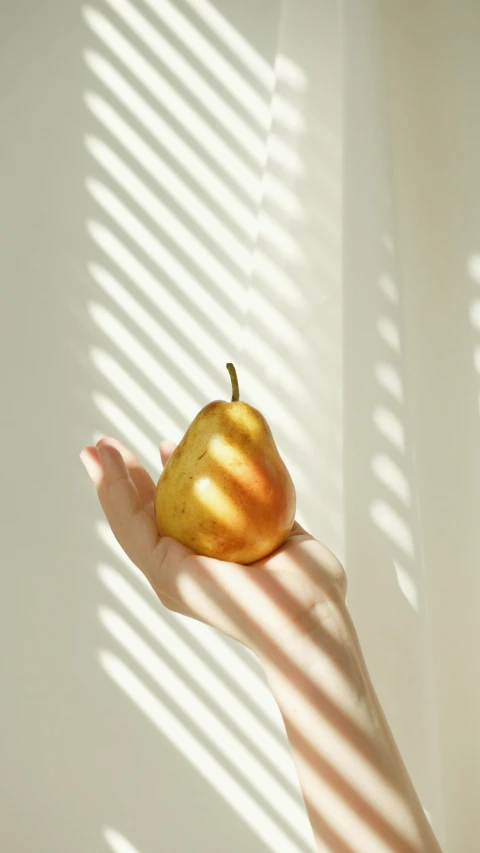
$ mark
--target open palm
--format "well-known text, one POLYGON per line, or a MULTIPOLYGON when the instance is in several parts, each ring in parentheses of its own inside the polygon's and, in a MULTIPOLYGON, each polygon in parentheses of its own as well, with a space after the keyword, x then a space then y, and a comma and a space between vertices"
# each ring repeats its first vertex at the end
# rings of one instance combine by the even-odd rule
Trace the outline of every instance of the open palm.
MULTIPOLYGON (((340 563, 330 551, 295 522, 289 537, 283 545, 267 557, 246 566, 198 555, 177 541, 158 534, 154 514, 155 483, 135 455, 114 438, 108 438, 82 450, 81 458, 96 487, 100 502, 113 533, 126 554, 146 576, 161 601, 168 609, 199 620, 219 629, 258 653, 268 654, 276 644, 289 645, 308 632, 311 618, 318 608, 330 608, 334 601, 345 596, 345 573, 340 563)), ((161 461, 164 465, 176 446, 172 443, 165 441, 160 446, 161 461)))

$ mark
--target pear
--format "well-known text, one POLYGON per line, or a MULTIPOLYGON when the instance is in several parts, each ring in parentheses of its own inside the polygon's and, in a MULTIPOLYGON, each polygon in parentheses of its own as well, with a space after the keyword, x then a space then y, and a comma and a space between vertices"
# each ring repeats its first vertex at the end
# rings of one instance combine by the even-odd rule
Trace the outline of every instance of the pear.
POLYGON ((155 499, 155 516, 159 534, 176 539, 198 554, 246 564, 262 559, 280 546, 289 535, 294 522, 296 506, 296 493, 291 477, 278 451, 271 431, 265 419, 257 409, 239 399, 238 381, 233 363, 227 365, 233 390, 231 401, 216 400, 207 404, 197 415, 168 460, 158 481, 155 499))

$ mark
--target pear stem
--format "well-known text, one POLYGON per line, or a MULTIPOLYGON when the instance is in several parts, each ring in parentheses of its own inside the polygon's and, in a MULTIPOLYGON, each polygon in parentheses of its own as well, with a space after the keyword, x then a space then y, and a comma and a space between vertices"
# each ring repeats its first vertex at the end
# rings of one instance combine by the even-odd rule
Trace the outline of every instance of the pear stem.
POLYGON ((232 402, 239 401, 239 387, 237 375, 234 365, 231 363, 227 363, 226 366, 230 376, 232 388, 232 402))

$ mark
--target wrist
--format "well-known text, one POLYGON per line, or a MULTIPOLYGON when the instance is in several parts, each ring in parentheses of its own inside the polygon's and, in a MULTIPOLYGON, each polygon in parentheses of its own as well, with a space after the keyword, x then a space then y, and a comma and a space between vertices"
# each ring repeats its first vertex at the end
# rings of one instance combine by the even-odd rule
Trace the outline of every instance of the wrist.
POLYGON ((268 648, 262 647, 256 650, 259 659, 267 674, 272 677, 302 672, 306 675, 310 672, 331 670, 337 673, 344 670, 350 677, 358 669, 360 648, 355 630, 345 602, 340 595, 333 594, 318 600, 287 634, 287 639, 281 638, 277 643, 269 643, 268 648))

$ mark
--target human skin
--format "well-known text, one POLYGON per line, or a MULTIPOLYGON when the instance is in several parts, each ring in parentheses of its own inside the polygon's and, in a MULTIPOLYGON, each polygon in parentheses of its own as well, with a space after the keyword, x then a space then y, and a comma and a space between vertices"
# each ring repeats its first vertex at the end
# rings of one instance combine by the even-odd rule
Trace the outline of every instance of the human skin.
MULTIPOLYGON (((111 437, 83 450, 81 455, 113 533, 126 554, 144 574, 163 605, 170 610, 196 619, 219 629, 254 652, 261 663, 281 713, 319 853, 441 853, 375 693, 346 602, 346 574, 337 557, 296 522, 286 542, 269 556, 248 566, 197 555, 174 539, 159 536, 154 517, 155 483, 132 452, 111 437)), ((159 445, 163 465, 176 447, 170 441, 159 445)))

